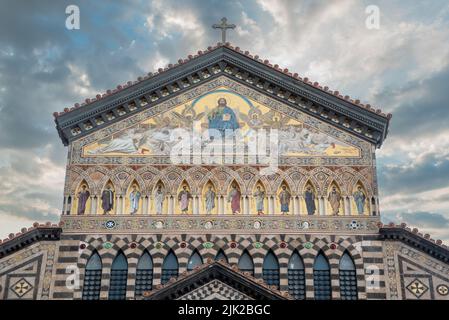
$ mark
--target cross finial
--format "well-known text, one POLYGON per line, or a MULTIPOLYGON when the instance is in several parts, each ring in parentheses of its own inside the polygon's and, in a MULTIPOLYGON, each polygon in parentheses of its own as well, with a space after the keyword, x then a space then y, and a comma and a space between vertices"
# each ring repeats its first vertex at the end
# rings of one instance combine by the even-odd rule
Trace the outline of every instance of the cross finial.
POLYGON ((220 24, 215 24, 211 26, 215 29, 221 29, 222 35, 222 44, 225 44, 226 42, 226 30, 229 29, 233 29, 237 26, 234 24, 227 24, 227 18, 225 17, 223 17, 220 24))

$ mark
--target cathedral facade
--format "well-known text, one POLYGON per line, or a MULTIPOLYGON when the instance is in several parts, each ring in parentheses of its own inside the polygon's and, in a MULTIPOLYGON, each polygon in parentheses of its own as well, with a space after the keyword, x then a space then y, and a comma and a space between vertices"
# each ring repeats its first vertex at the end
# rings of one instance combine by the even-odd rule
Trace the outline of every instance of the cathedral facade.
POLYGON ((235 299, 241 300, 264 299, 351 299, 449 299, 449 252, 447 246, 403 225, 382 225, 380 218, 375 152, 386 138, 391 116, 279 67, 225 43, 209 48, 167 67, 106 92, 54 115, 58 133, 68 152, 62 216, 58 225, 36 223, 0 242, 0 299, 119 299, 235 299))

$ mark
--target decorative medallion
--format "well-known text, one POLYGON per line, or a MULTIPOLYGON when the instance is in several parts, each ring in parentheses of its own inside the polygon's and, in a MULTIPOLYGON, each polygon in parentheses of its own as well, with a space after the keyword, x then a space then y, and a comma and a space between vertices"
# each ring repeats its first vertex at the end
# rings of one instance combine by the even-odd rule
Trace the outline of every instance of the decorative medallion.
POLYGON ((109 220, 105 222, 105 227, 108 229, 114 229, 116 226, 116 222, 113 220, 109 220))
POLYGON ((138 246, 137 245, 135 242, 132 242, 130 245, 131 248, 134 249, 138 246))
POLYGON ((211 242, 205 242, 202 244, 204 248, 208 249, 212 248, 214 244, 211 242))
POLYGON ((309 222, 305 221, 302 223, 302 228, 304 229, 308 229, 310 225, 309 222))
POLYGON ((260 242, 256 242, 255 241, 254 246, 256 249, 260 249, 263 245, 264 244, 260 242))
POLYGON ((260 221, 255 221, 253 225, 254 229, 260 229, 262 225, 260 221))
POLYGON ((237 243, 233 242, 231 242, 230 245, 231 248, 233 249, 237 247, 237 243))
POLYGON ((449 290, 448 286, 441 284, 443 285, 438 285, 436 289, 439 294, 443 296, 447 296, 449 292, 449 290))
POLYGON ((155 248, 159 250, 163 247, 163 243, 159 242, 158 241, 155 245, 155 248))
POLYGON ((114 245, 110 242, 104 242, 103 244, 103 248, 108 249, 112 248, 113 246, 114 245))
POLYGON ((408 291, 412 293, 414 295, 419 299, 423 294, 427 292, 429 288, 423 283, 418 279, 416 278, 406 287, 408 291))
POLYGON ((330 246, 331 249, 334 250, 338 247, 337 246, 335 243, 331 243, 330 246))
POLYGON ((360 224, 355 220, 353 220, 348 226, 350 229, 355 230, 360 228, 360 224))
POLYGON ((287 243, 283 242, 280 243, 280 248, 285 249, 287 247, 287 243))
POLYGON ((20 279, 20 280, 13 284, 10 288, 20 299, 22 297, 31 290, 33 289, 33 286, 27 281, 23 278, 20 279))
POLYGON ((162 229, 164 225, 162 221, 156 221, 155 223, 154 221, 154 226, 158 229, 162 229))
POLYGON ((305 248, 307 249, 311 249, 313 246, 314 245, 310 242, 306 242, 304 245, 305 248))
POLYGON ((86 248, 86 244, 85 243, 81 243, 83 244, 80 244, 79 248, 82 250, 84 250, 86 248))
POLYGON ((181 242, 180 245, 180 247, 184 249, 185 247, 186 249, 187 245, 185 242, 181 242))
POLYGON ((213 225, 213 222, 209 221, 208 221, 204 224, 204 228, 207 229, 212 229, 213 225))

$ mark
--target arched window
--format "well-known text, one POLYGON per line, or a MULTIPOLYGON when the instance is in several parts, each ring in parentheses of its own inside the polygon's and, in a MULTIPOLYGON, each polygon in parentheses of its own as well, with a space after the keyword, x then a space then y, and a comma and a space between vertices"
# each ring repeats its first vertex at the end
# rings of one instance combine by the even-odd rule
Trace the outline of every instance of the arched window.
POLYGON ((128 265, 127 260, 125 256, 122 252, 119 252, 117 256, 114 260, 112 264, 110 277, 109 296, 109 300, 124 300, 126 297, 127 278, 128 270, 128 265))
POLYGON ((135 292, 135 296, 139 296, 143 294, 143 292, 152 290, 153 274, 153 262, 151 256, 146 250, 139 260, 137 267, 136 273, 135 292))
POLYGON ((215 258, 215 261, 223 260, 224 261, 227 263, 228 263, 228 260, 226 255, 222 249, 220 249, 217 254, 215 258))
POLYGON ((203 264, 203 261, 200 255, 197 250, 194 250, 194 251, 191 256, 188 262, 188 264, 187 268, 189 271, 194 269, 195 267, 203 264))
POLYGON ((83 287, 82 300, 98 300, 100 295, 101 284, 102 266, 102 262, 99 254, 95 251, 91 256, 88 261, 85 270, 84 283, 83 287))
POLYGON ((254 275, 254 266, 253 261, 250 255, 249 255, 248 251, 245 250, 241 256, 239 261, 238 266, 239 270, 243 272, 249 272, 253 277, 254 275))
POLYGON ((162 267, 161 284, 165 284, 166 283, 173 277, 177 277, 178 275, 178 271, 179 267, 177 258, 173 251, 170 251, 169 253, 164 260, 162 267))
POLYGON ((331 290, 330 271, 330 267, 328 262, 323 253, 319 253, 315 260, 313 273, 314 279, 314 296, 316 300, 331 300, 331 290))
POLYGON ((272 251, 269 251, 264 260, 263 267, 263 279, 267 285, 274 285, 279 289, 280 276, 279 271, 279 265, 278 261, 276 257, 272 251))
POLYGON ((303 262, 300 256, 296 250, 292 255, 289 261, 288 266, 288 286, 289 294, 296 299, 305 299, 305 270, 303 262))
POLYGON ((358 296, 357 287, 357 282, 356 269, 353 261, 349 254, 346 251, 340 259, 339 269, 340 295, 342 300, 357 300, 358 296))

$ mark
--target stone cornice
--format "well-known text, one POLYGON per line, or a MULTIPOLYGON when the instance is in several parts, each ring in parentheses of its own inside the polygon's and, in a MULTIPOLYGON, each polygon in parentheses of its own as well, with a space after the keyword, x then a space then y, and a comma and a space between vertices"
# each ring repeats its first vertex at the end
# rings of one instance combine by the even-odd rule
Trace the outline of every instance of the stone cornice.
POLYGON ((38 225, 28 229, 24 228, 22 232, 17 234, 10 234, 9 239, 5 239, 0 242, 0 259, 8 255, 34 243, 40 241, 55 241, 59 240, 62 229, 54 225, 38 225))
POLYGON ((139 215, 135 216, 125 215, 110 215, 62 216, 60 224, 64 234, 177 234, 187 231, 191 234, 211 233, 218 234, 228 234, 232 233, 247 234, 378 234, 379 217, 373 216, 345 216, 333 217, 329 216, 273 215, 258 216, 254 215, 176 215, 139 215))

